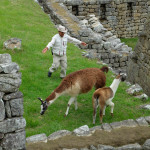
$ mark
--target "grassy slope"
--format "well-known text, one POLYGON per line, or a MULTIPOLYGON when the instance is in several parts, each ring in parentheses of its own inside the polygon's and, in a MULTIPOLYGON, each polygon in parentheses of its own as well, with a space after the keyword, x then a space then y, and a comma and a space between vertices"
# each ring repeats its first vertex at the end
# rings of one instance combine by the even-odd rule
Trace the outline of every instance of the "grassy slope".
MULTIPOLYGON (((20 67, 20 71, 22 72, 22 84, 20 90, 24 95, 24 116, 27 122, 26 131, 26 135, 29 136, 36 134, 42 133, 46 133, 48 135, 58 130, 64 129, 71 130, 83 125, 86 124, 90 127, 92 127, 92 106, 91 99, 93 90, 87 94, 81 95, 78 98, 78 105, 79 107, 77 111, 74 110, 73 104, 70 109, 69 115, 65 118, 63 117, 66 110, 67 104, 69 97, 62 96, 54 103, 49 107, 44 116, 40 116, 40 103, 37 99, 37 97, 41 97, 44 99, 59 85, 60 81, 59 74, 60 69, 55 73, 53 75, 51 79, 47 78, 47 72, 52 62, 52 57, 50 53, 42 54, 41 52, 42 50, 50 40, 51 38, 57 31, 54 27, 49 18, 41 9, 39 5, 33 1, 29 0, 1 0, 0 3, 0 53, 10 53, 13 61, 18 63, 20 67), (16 50, 12 51, 8 50, 3 50, 3 42, 12 37, 17 37, 22 39, 22 51, 16 50)), ((125 91, 127 87, 125 83, 121 83, 114 100, 115 104, 114 114, 114 118, 111 118, 110 114, 110 108, 106 108, 106 118, 105 116, 103 122, 111 122, 118 121, 126 119, 131 118, 135 119, 141 116, 149 115, 149 111, 143 110, 138 109, 138 106, 144 103, 139 100, 127 95, 125 91)), ((80 50, 72 44, 68 44, 68 67, 67 74, 74 71, 85 68, 90 67, 100 67, 96 62, 96 60, 90 60, 86 59, 81 56, 81 50, 80 50)), ((107 75, 107 86, 109 86, 113 80, 111 71, 107 75)), ((97 115, 96 125, 99 125, 99 120, 97 115)))

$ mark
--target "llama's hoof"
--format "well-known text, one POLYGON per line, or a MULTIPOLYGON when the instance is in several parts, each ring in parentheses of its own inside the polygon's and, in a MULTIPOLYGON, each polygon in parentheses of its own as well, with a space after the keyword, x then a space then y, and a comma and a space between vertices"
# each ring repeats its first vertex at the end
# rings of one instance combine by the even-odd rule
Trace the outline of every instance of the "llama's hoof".
POLYGON ((68 116, 66 115, 65 113, 64 117, 68 116))
POLYGON ((111 114, 112 118, 114 116, 112 112, 111 114))

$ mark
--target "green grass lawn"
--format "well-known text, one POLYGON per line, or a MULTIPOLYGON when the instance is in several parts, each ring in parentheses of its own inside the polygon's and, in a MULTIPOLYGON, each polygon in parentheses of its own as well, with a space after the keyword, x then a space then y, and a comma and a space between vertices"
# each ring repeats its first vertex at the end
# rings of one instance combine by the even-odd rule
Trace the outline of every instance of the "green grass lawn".
MULTIPOLYGON (((24 96, 24 116, 27 122, 26 131, 26 135, 29 136, 46 132, 47 136, 56 131, 64 129, 72 131, 74 129, 86 124, 90 127, 92 127, 92 100, 91 100, 94 89, 89 93, 78 96, 78 109, 76 112, 74 109, 74 105, 71 106, 68 117, 64 118, 64 114, 66 110, 69 97, 63 96, 59 98, 51 105, 43 116, 40 115, 40 102, 36 97, 40 97, 44 99, 60 84, 61 80, 59 77, 60 68, 57 72, 54 72, 51 78, 47 77, 48 68, 51 66, 52 60, 52 56, 49 50, 46 54, 42 54, 42 50, 47 44, 51 39, 52 36, 57 33, 57 31, 47 15, 43 12, 39 5, 32 0, 1 0, 0 3, 0 54, 7 53, 11 54, 13 62, 17 62, 20 67, 20 72, 22 72, 22 83, 20 89, 24 96), (22 50, 3 50, 3 42, 13 37, 16 37, 22 39, 22 50)), ((125 83, 121 83, 119 88, 114 99, 115 106, 114 111, 114 115, 113 119, 110 115, 110 108, 106 108, 106 115, 103 119, 103 123, 107 123, 129 119, 135 119, 142 116, 149 116, 149 110, 143 110, 139 109, 139 105, 146 103, 129 95, 125 92, 128 87, 125 83)), ((75 71, 80 69, 92 67, 102 67, 96 63, 96 60, 89 60, 81 56, 82 51, 72 44, 68 44, 68 51, 67 49, 68 65, 67 74, 75 71)), ((111 84, 113 80, 113 75, 110 71, 107 75, 107 87, 111 84)), ((99 119, 97 114, 96 125, 99 125, 99 119)), ((131 41, 128 39, 126 44, 131 41)))

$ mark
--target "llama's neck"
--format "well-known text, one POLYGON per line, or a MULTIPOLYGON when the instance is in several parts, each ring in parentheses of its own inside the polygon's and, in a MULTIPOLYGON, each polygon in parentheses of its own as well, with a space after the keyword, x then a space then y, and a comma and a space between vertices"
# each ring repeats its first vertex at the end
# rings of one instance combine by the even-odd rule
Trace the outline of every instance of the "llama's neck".
POLYGON ((114 79, 111 85, 110 86, 110 87, 113 91, 114 95, 115 94, 118 88, 120 81, 120 79, 114 79))

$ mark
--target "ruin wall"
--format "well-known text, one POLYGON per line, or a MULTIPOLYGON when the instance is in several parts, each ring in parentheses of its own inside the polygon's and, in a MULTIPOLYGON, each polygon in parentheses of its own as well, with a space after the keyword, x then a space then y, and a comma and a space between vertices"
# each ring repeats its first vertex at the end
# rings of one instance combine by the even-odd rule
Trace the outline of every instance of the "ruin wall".
POLYGON ((19 71, 19 67, 16 63, 12 62, 11 57, 9 54, 0 54, 0 150, 25 150, 25 140, 26 142, 25 135, 25 131, 26 121, 23 117, 23 95, 19 90, 19 88, 21 84, 21 74, 19 71))
POLYGON ((80 20, 85 19, 91 14, 95 14, 99 19, 100 21, 104 26, 106 28, 119 38, 126 38, 137 37, 138 33, 142 31, 144 23, 146 20, 147 15, 150 11, 150 1, 146 0, 75 0, 69 1, 71 0, 65 0, 64 3, 67 7, 69 11, 79 18, 80 20))

